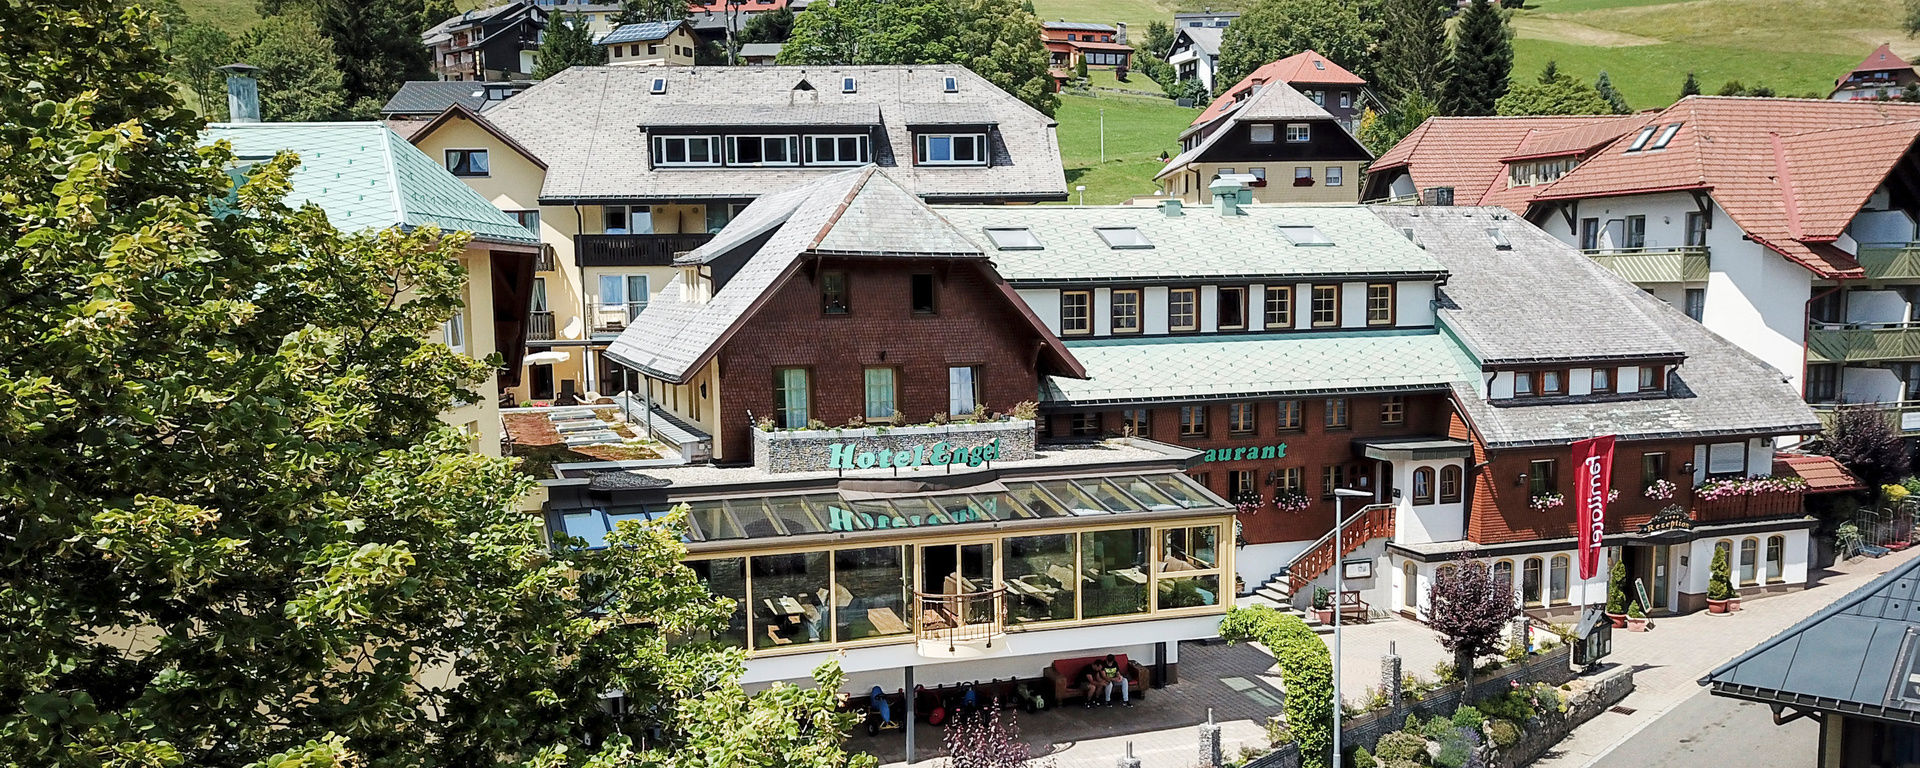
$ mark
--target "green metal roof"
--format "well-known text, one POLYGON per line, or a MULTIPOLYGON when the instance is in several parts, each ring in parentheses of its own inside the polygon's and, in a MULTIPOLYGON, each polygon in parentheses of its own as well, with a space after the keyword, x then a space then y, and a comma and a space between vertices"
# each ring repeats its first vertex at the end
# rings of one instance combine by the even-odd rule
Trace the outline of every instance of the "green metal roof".
POLYGON ((1059 283, 1084 280, 1108 283, 1117 280, 1354 276, 1443 276, 1446 268, 1402 233, 1361 205, 1248 205, 1232 216, 1223 216, 1209 206, 1186 206, 1181 214, 1169 216, 1156 206, 935 206, 935 210, 985 251, 1010 284, 1059 283), (999 249, 986 234, 987 229, 1026 228, 1041 244, 1035 250, 999 249), (1112 247, 1096 228, 1135 228, 1151 247, 1112 247), (1281 225, 1314 227, 1330 243, 1298 246, 1280 231, 1281 225))
POLYGON ((1068 343, 1069 350, 1087 367, 1088 380, 1049 377, 1044 385, 1043 402, 1052 405, 1166 401, 1218 397, 1434 389, 1469 380, 1447 339, 1431 329, 1401 331, 1259 334, 1088 340, 1068 343))
POLYGON ((399 226, 410 229, 433 224, 443 230, 470 232, 478 239, 498 243, 538 245, 537 237, 415 147, 378 122, 347 122, 339 123, 249 123, 210 125, 205 140, 230 142, 237 158, 244 163, 261 162, 281 151, 298 153, 301 163, 292 178, 292 189, 287 200, 290 205, 315 204, 324 210, 334 227, 350 232, 399 226))

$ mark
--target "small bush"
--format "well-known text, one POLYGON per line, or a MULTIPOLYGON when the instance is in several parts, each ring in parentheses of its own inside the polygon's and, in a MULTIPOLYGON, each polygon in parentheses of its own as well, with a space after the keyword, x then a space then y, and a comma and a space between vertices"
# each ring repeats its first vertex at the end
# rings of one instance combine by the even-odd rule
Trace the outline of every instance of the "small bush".
POLYGON ((1242 745, 1239 752, 1239 762, 1246 763, 1270 753, 1271 749, 1254 745, 1242 745))
POLYGON ((1509 643, 1503 653, 1504 658, 1508 662, 1515 662, 1520 660, 1526 656, 1526 649, 1521 645, 1517 643, 1509 643))
POLYGON ((1503 719, 1495 719, 1490 722, 1489 728, 1493 740, 1496 746, 1503 749, 1510 747, 1518 742, 1521 732, 1520 727, 1512 721, 1503 719))
POLYGON ((1443 743, 1450 738, 1456 738, 1458 727, 1451 721, 1442 717, 1437 717, 1425 723, 1420 732, 1429 740, 1443 743))
POLYGON ((1364 747, 1358 747, 1355 751, 1353 755, 1352 761, 1354 768, 1378 768, 1379 763, 1369 751, 1364 747))
POLYGON ((1554 688, 1544 685, 1538 685, 1533 689, 1535 699, 1539 707, 1559 713, 1564 713, 1566 708, 1565 701, 1554 688))
POLYGON ((1403 725, 1403 731, 1416 733, 1420 732, 1421 722, 1417 713, 1409 713, 1403 725))
POLYGON ((1450 661, 1437 663, 1433 669, 1437 680, 1443 685, 1454 683, 1459 681, 1458 668, 1450 661))
POLYGON ((1519 690, 1484 699, 1477 703, 1477 708, 1488 717, 1523 723, 1531 719, 1535 714, 1529 697, 1519 690))
POLYGON ((1466 742, 1456 734, 1455 737, 1443 741, 1437 754, 1433 759, 1433 764, 1441 768, 1464 768, 1471 754, 1466 742))
POLYGON ((1480 728, 1486 717, 1478 708, 1469 705, 1459 707, 1452 716, 1452 723, 1457 726, 1476 729, 1480 728))
POLYGON ((1398 762, 1406 762, 1418 765, 1424 763, 1427 757, 1426 739, 1416 733, 1404 731, 1385 734, 1377 744, 1375 754, 1379 761, 1391 766, 1398 762))

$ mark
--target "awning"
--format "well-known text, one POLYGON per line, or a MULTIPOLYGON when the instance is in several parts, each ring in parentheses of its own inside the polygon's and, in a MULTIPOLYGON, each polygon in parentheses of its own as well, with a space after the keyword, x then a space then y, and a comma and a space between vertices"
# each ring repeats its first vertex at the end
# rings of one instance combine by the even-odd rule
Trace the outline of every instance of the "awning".
POLYGON ((1468 441, 1443 437, 1411 437, 1403 438, 1360 440, 1355 442, 1362 447, 1365 458, 1386 461, 1404 461, 1458 458, 1463 459, 1472 458, 1472 445, 1468 441))

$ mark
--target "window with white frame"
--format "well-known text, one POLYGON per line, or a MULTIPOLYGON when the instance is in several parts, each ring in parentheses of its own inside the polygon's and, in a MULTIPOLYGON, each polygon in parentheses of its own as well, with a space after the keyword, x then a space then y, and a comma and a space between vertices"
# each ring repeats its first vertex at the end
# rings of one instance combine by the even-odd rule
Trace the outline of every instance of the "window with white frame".
POLYGON ((969 366, 949 367, 950 414, 968 414, 973 413, 980 401, 978 368, 969 366))
POLYGON ((645 205, 624 205, 613 204, 603 206, 603 234, 653 234, 651 206, 645 205))
POLYGON ((443 324, 443 336, 445 344, 454 352, 464 354, 466 350, 466 337, 463 307, 462 312, 457 312, 443 324))
POLYGON ((890 421, 897 410, 895 395, 895 369, 888 367, 869 367, 864 370, 865 408, 865 418, 869 421, 890 421))
POLYGON ((857 79, 851 76, 847 76, 842 78, 842 93, 855 93, 857 90, 857 79))
POLYGON ((789 166, 798 164, 796 149, 799 137, 790 135, 731 135, 726 137, 726 163, 730 166, 789 166))
POLYGON ((807 154, 804 162, 810 165, 856 165, 868 162, 869 152, 869 137, 865 135, 808 135, 807 140, 807 154))
POLYGON ((1250 124, 1250 141, 1257 143, 1272 143, 1275 139, 1275 124, 1267 123, 1250 124))
POLYGON ((609 316, 609 320, 620 320, 621 326, 631 322, 646 308, 649 298, 649 278, 645 275, 600 275, 599 282, 601 311, 609 316))
POLYGON ((1325 182, 1326 186, 1333 187, 1342 186, 1344 181, 1344 169, 1340 166, 1329 166, 1325 168, 1325 182))
POLYGON ((1743 473, 1746 467, 1745 443, 1733 442, 1709 444, 1708 449, 1707 474, 1712 475, 1737 475, 1743 473))
POLYGON ((716 166, 721 164, 720 136, 666 136, 653 136, 653 164, 657 167, 683 167, 716 166))
POLYGON ((923 133, 916 136, 917 162, 921 165, 980 165, 986 163, 986 134, 945 134, 923 133))
POLYGON ((957 77, 953 76, 947 76, 943 78, 943 88, 944 92, 951 93, 957 92, 957 77))
POLYGON ((1288 143, 1304 143, 1311 141, 1311 128, 1310 124, 1304 123, 1287 123, 1285 136, 1288 143))

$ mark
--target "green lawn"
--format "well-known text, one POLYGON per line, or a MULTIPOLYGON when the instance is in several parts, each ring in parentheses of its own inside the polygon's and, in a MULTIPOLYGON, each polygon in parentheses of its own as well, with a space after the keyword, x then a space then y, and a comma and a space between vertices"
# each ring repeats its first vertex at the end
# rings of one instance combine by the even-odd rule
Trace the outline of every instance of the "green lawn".
POLYGON ((1621 48, 1604 48, 1535 40, 1516 40, 1514 79, 1533 78, 1550 59, 1556 61, 1560 70, 1590 83, 1603 68, 1631 106, 1637 109, 1665 107, 1678 98, 1687 72, 1694 71, 1704 93, 1713 94, 1728 80, 1737 79, 1747 86, 1767 85, 1781 95, 1801 95, 1812 92, 1824 97, 1838 74, 1850 69, 1863 55, 1822 55, 1697 46, 1677 43, 1621 48))
POLYGON ((1173 13, 1211 8, 1215 10, 1239 10, 1251 5, 1254 0, 1034 0, 1036 13, 1041 21, 1056 21, 1061 20, 1111 24, 1115 22, 1126 22, 1131 36, 1144 35, 1148 22, 1156 20, 1171 23, 1173 13))
POLYGON ((1131 72, 1126 82, 1119 82, 1116 77, 1116 70, 1111 68, 1089 68, 1089 83, 1095 88, 1142 92, 1155 95, 1164 95, 1164 91, 1157 82, 1146 76, 1137 72, 1131 72))
POLYGON ((181 0, 182 7, 190 21, 209 24, 223 28, 231 35, 237 35, 261 19, 257 11, 256 0, 181 0))
POLYGON ((1058 137, 1072 202, 1079 202, 1079 194, 1071 189, 1079 184, 1087 186, 1085 201, 1089 204, 1115 204, 1137 195, 1150 194, 1157 189, 1151 178, 1163 167, 1158 157, 1163 151, 1171 155, 1178 153, 1178 136, 1199 113, 1196 109, 1177 107, 1172 101, 1161 98, 1129 97, 1116 95, 1084 96, 1062 95, 1062 104, 1056 116, 1059 122, 1058 137), (1105 162, 1101 158, 1101 112, 1105 113, 1105 162))

